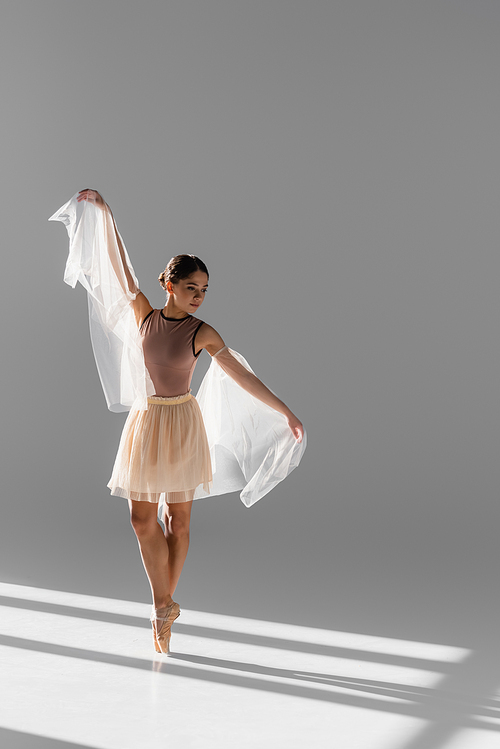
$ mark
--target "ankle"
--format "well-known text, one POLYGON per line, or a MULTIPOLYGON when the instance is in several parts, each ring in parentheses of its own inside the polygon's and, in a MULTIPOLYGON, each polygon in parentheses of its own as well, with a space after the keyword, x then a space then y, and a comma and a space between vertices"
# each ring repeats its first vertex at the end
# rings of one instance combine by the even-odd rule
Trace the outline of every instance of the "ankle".
POLYGON ((153 602, 153 610, 158 611, 166 609, 172 605, 173 604, 173 600, 170 596, 167 598, 163 598, 158 601, 153 602))

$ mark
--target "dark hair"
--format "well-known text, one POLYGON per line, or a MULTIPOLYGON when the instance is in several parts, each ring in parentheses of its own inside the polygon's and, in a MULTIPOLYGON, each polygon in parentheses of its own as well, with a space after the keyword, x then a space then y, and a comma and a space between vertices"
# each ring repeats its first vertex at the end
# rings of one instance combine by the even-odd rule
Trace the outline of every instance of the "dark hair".
POLYGON ((209 275, 207 267, 201 259, 194 255, 185 254, 181 254, 171 258, 165 269, 160 275, 158 279, 163 289, 167 292, 167 282, 170 281, 174 284, 183 279, 187 278, 197 271, 201 271, 209 275))

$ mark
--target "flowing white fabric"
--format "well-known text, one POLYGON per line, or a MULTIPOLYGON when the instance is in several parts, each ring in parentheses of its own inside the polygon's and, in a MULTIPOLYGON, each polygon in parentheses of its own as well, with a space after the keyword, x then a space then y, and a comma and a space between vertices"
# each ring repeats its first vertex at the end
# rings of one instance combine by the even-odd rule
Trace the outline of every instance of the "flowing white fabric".
MULTIPOLYGON (((70 240, 70 249, 64 276, 64 281, 74 288, 79 280, 88 295, 91 339, 97 367, 109 409, 113 411, 129 410, 134 405, 143 410, 147 409, 147 397, 154 394, 154 387, 145 365, 139 334, 130 302, 135 299, 139 286, 128 255, 108 207, 104 211, 89 201, 77 201, 78 192, 49 219, 65 223, 70 240)), ((238 491, 243 505, 250 507, 287 476, 299 464, 306 447, 306 433, 300 443, 296 441, 284 416, 249 393, 233 379, 242 365, 248 372, 253 371, 241 354, 225 347, 214 356, 196 397, 202 413, 209 444, 213 476, 213 484, 210 493, 205 493, 201 484, 196 490, 194 499, 238 491)))
POLYGON ((119 235, 108 207, 104 211, 89 201, 77 201, 78 192, 48 219, 65 224, 69 237, 69 252, 63 280, 74 288, 79 281, 86 290, 88 297, 90 336, 98 371, 109 410, 116 412, 129 410, 134 403, 139 403, 141 409, 147 409, 147 397, 154 394, 154 387, 145 366, 139 334, 130 302, 136 298, 139 287, 123 241, 119 235), (120 253, 119 238, 122 242, 123 260, 120 253), (125 262, 129 277, 129 281, 124 267, 125 262))
MULTIPOLYGON (((238 372, 238 362, 249 371, 254 372, 242 355, 226 347, 215 356, 196 396, 203 415, 211 454, 213 479, 211 494, 217 495, 240 490, 240 498, 245 506, 250 507, 284 479, 299 463, 305 450, 307 441, 306 432, 300 444, 295 438, 284 416, 243 389, 231 376, 231 372, 238 372)), ((195 492, 195 499, 208 496, 200 485, 195 492)))

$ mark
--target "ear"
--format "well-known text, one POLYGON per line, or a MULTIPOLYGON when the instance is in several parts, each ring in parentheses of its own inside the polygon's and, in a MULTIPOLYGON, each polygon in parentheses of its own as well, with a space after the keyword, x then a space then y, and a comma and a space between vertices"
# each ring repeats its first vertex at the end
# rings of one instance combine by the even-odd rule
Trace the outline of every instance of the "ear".
POLYGON ((169 294, 172 294, 173 290, 173 286, 171 281, 169 280, 166 285, 166 289, 169 294))

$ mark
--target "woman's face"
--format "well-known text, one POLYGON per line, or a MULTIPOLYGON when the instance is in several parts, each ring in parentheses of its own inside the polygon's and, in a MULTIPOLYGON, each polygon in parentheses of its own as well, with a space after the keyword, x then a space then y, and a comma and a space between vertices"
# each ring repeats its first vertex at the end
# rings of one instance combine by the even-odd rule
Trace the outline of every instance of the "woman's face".
POLYGON ((191 314, 195 313, 197 308, 202 304, 208 287, 208 277, 206 273, 198 270, 185 279, 183 279, 174 284, 169 281, 167 285, 167 289, 171 295, 173 295, 176 306, 181 310, 191 314))

